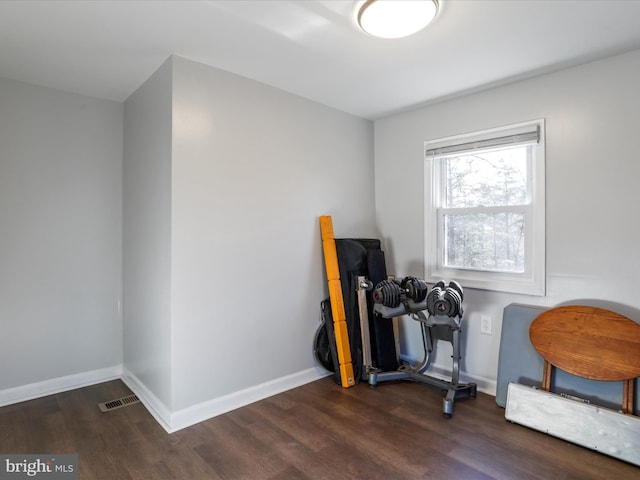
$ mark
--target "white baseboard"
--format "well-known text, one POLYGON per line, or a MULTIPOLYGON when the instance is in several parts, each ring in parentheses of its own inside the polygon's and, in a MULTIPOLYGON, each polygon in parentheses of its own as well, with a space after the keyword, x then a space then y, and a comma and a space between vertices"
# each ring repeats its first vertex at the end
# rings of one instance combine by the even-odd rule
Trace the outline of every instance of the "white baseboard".
POLYGON ((266 398, 300 386, 320 379, 328 375, 325 370, 315 367, 273 380, 197 404, 178 411, 171 415, 171 428, 167 430, 171 433, 208 419, 236 409, 266 398))
MULTIPOLYGON (((460 372, 460 382, 469 383, 476 383, 478 391, 495 397, 496 394, 497 380, 491 379, 477 375, 471 374, 467 372, 460 372)), ((436 364, 432 364, 426 373, 433 376, 444 380, 451 381, 451 367, 446 368, 446 367, 436 364)))
MULTIPOLYGON (((282 377, 185 408, 172 413, 170 409, 161 401, 133 374, 126 369, 122 367, 121 379, 143 403, 149 412, 169 434, 203 421, 280 393, 323 378, 332 374, 319 367, 315 367, 282 377)), ((478 391, 492 396, 496 396, 496 380, 461 371, 460 381, 467 383, 472 382, 477 384, 478 391)), ((428 374, 446 380, 451 380, 450 372, 447 368, 436 364, 430 367, 428 374)))
POLYGON ((122 365, 121 365, 65 376, 7 389, 0 391, 0 407, 34 399, 66 391, 84 387, 121 378, 122 372, 122 365))
POLYGON ((171 410, 154 394, 147 387, 139 378, 127 369, 123 367, 121 379, 127 386, 138 398, 148 411, 167 432, 171 433, 171 410))
MULTIPOLYGON (((121 365, 53 379, 0 391, 0 407, 66 391, 117 379, 121 379, 140 400, 149 412, 169 434, 203 421, 280 393, 320 379, 331 374, 319 367, 315 367, 282 377, 210 400, 173 412, 148 389, 136 376, 121 365)), ((460 380, 464 382, 472 382, 477 384, 478 391, 494 396, 496 392, 496 381, 461 371, 460 380)), ((450 381, 450 370, 438 365, 432 365, 427 374, 450 381)))
POLYGON ((221 414, 319 379, 329 375, 325 370, 315 367, 258 385, 173 412, 161 401, 132 373, 121 365, 57 378, 0 391, 0 407, 117 379, 121 379, 139 399, 154 418, 169 434, 221 414))

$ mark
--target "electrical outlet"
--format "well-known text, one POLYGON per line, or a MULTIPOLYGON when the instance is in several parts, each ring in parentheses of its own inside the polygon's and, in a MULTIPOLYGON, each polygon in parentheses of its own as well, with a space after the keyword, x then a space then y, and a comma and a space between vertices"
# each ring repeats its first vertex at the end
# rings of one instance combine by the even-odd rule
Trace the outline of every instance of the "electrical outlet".
POLYGON ((481 315, 480 318, 480 333, 483 334, 488 335, 492 335, 492 317, 489 315, 481 315))

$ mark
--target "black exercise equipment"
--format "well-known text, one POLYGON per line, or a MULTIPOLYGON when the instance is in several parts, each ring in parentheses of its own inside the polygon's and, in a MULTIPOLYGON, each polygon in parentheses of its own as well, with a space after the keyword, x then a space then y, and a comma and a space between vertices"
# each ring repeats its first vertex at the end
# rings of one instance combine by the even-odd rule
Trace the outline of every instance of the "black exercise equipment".
MULTIPOLYGON (((367 379, 367 370, 373 366, 384 371, 397 369, 399 364, 395 344, 395 339, 392 323, 373 312, 373 301, 371 292, 373 285, 387 277, 384 253, 381 249, 381 242, 376 239, 335 239, 341 283, 353 369, 356 382, 367 379), (361 319, 360 311, 362 307, 356 293, 361 289, 358 278, 367 278, 365 301, 364 309, 368 312, 365 319, 361 319), (362 341, 362 321, 368 334, 368 345, 363 346, 362 341), (365 348, 369 354, 370 361, 367 365, 363 364, 365 348)), ((323 322, 320 326, 314 340, 314 354, 319 363, 335 374, 336 383, 341 383, 337 358, 331 313, 330 300, 326 299, 321 304, 323 322), (329 346, 323 342, 327 335, 329 339, 329 346), (333 348, 333 356, 329 355, 328 347, 333 348)))
POLYGON ((318 362, 327 370, 334 373, 333 378, 338 385, 342 384, 336 343, 330 299, 327 299, 321 302, 321 306, 322 322, 320 326, 317 330, 314 339, 314 355, 318 362))
POLYGON ((462 312, 463 291, 461 285, 452 280, 446 288, 442 280, 436 283, 427 296, 427 310, 430 315, 445 315, 451 317, 462 316, 462 312))
MULTIPOLYGON (((460 335, 463 311, 462 304, 464 296, 462 286, 454 281, 436 283, 431 290, 423 279, 413 276, 401 278, 388 277, 380 241, 373 239, 335 239, 338 266, 348 334, 348 340, 355 382, 366 381, 372 388, 381 382, 399 380, 417 381, 447 391, 443 404, 443 413, 447 418, 452 416, 455 398, 476 398, 476 383, 460 383, 459 376, 461 354, 460 347, 460 335), (415 367, 399 360, 396 344, 396 331, 398 318, 406 315, 420 323, 425 353, 422 363, 415 367), (453 363, 450 381, 428 375, 438 339, 451 343, 453 351, 453 363)), ((335 383, 342 384, 330 299, 321 302, 323 320, 314 339, 314 354, 318 362, 325 368, 334 373, 335 383)))
MULTIPOLYGON (((381 293, 377 298, 374 296, 375 305, 374 310, 385 318, 396 318, 403 315, 408 315, 413 319, 420 322, 425 353, 422 363, 418 366, 403 365, 395 371, 382 372, 377 369, 370 369, 368 379, 370 386, 374 387, 380 382, 398 380, 413 380, 439 388, 447 392, 443 402, 443 415, 448 418, 452 417, 454 400, 458 398, 476 398, 477 388, 476 383, 460 383, 459 377, 461 353, 460 348, 460 337, 462 318, 462 309, 463 289, 457 282, 450 282, 446 288, 444 282, 439 282, 423 297, 422 292, 416 297, 417 290, 407 288, 411 282, 417 283, 415 277, 406 277, 399 284, 399 303, 396 298, 384 293, 393 290, 387 282, 376 287, 381 293), (452 358, 453 362, 450 381, 428 375, 425 373, 431 365, 435 344, 439 339, 451 343, 453 352, 452 358), (429 312, 426 317, 424 311, 429 312)), ((389 282, 398 285, 396 280, 389 282)))

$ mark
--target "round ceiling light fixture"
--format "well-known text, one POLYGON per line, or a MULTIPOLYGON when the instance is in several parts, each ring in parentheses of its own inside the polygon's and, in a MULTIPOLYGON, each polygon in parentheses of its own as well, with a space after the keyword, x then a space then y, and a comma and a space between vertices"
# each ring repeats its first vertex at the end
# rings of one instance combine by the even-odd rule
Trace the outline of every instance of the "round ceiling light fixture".
POLYGON ((413 34, 424 28, 433 21, 438 11, 439 5, 438 0, 368 0, 359 8, 357 19, 362 30, 374 36, 385 38, 402 38, 413 34))

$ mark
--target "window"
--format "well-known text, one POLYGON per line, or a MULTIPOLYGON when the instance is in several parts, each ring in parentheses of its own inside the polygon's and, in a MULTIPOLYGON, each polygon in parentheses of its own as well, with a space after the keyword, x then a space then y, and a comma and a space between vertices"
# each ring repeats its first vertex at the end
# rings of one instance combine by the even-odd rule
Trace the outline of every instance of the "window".
POLYGON ((545 293, 544 119, 520 124, 425 142, 425 243, 425 275, 428 280, 455 279, 467 287, 540 295, 545 293))

